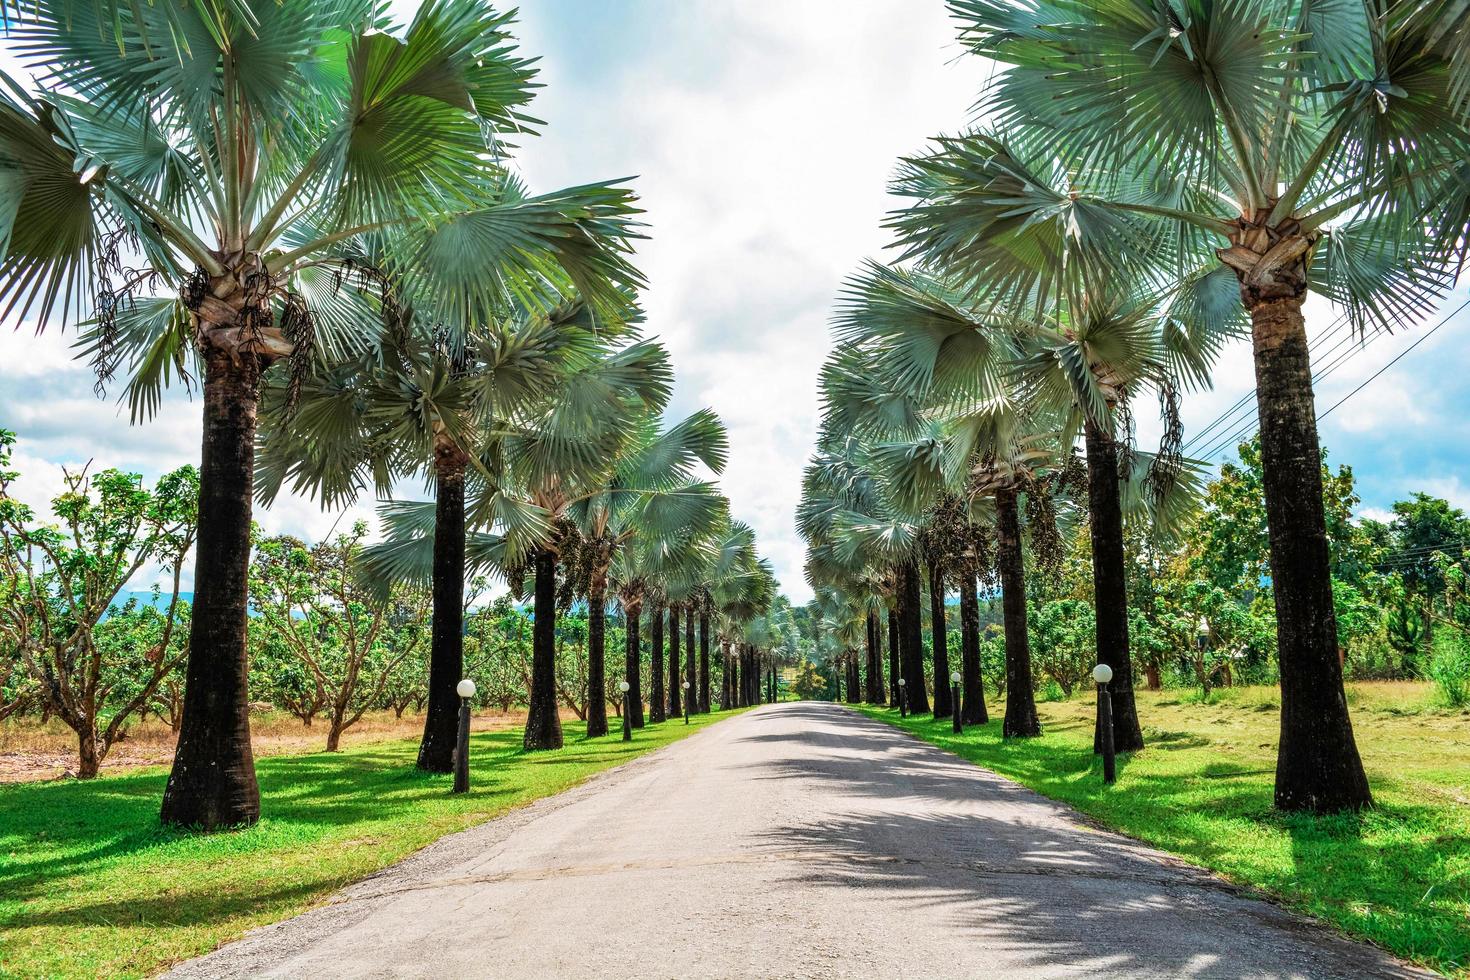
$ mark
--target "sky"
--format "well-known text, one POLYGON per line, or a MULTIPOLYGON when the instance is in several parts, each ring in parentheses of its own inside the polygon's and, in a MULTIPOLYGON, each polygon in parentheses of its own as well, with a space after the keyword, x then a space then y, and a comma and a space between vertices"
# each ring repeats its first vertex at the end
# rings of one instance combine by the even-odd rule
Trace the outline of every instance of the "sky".
MULTIPOLYGON (((802 466, 811 452, 818 411, 816 374, 830 344, 829 316, 842 281, 866 257, 895 259, 880 223, 896 202, 885 193, 898 156, 920 150, 930 136, 964 129, 988 66, 960 51, 941 0, 529 0, 516 30, 526 53, 539 56, 543 89, 530 109, 547 125, 516 152, 533 191, 613 178, 629 178, 648 214, 636 262, 647 277, 647 331, 669 346, 678 379, 671 414, 677 418, 705 405, 718 412, 730 431, 731 458, 721 481, 736 516, 752 525, 789 598, 800 603, 811 595, 802 575, 803 545, 793 526, 802 466)), ((1426 338, 1443 314, 1371 339, 1318 384, 1319 413, 1335 403, 1411 344, 1419 346, 1322 421, 1322 438, 1334 462, 1353 466, 1366 514, 1382 518, 1393 501, 1423 489, 1470 510, 1470 419, 1470 308, 1426 338)), ((200 405, 174 392, 157 420, 134 428, 111 394, 98 398, 89 368, 70 359, 70 335, 34 336, 33 324, 0 325, 0 426, 18 431, 19 496, 40 509, 59 490, 62 466, 119 467, 153 477, 199 457, 200 405)), ((1187 440, 1253 388, 1250 348, 1244 341, 1226 351, 1211 391, 1190 393, 1182 408, 1187 440)), ((282 498, 256 518, 267 532, 320 536, 340 520, 372 516, 370 502, 348 515, 324 513, 310 499, 282 498)), ((1329 305, 1308 304, 1309 331, 1326 334, 1336 317, 1329 305)), ((1135 409, 1144 446, 1158 434, 1147 404, 1135 409)), ((1332 334, 1322 347, 1324 366, 1353 348, 1332 334)), ((1443 309, 1448 313, 1470 298, 1462 287, 1443 309)), ((0 38, 0 70, 17 68, 0 38)))

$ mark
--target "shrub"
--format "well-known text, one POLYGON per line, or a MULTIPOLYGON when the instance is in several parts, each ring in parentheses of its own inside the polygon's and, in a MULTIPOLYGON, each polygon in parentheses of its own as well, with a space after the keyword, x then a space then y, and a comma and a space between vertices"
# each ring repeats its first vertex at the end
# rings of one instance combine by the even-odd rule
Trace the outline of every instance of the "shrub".
POLYGON ((1429 671, 1430 678, 1434 683, 1441 700, 1452 709, 1470 707, 1470 643, 1464 635, 1447 628, 1440 631, 1435 637, 1429 671))

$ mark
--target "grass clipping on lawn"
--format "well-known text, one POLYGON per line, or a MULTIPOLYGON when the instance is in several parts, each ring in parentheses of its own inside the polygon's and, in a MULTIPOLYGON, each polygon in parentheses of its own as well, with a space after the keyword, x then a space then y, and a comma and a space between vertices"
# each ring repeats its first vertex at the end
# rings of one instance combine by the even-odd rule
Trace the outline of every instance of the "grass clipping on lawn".
POLYGON ((1096 703, 1090 694, 1068 701, 1039 704, 1044 734, 1036 739, 1001 740, 1002 701, 990 706, 991 723, 954 736, 950 720, 923 715, 900 721, 898 711, 864 706, 862 711, 1079 810, 1117 830, 1275 896, 1286 905, 1376 943, 1402 957, 1455 976, 1470 976, 1470 719, 1470 714, 1427 711, 1427 687, 1407 684, 1362 684, 1349 687, 1355 733, 1378 805, 1368 812, 1326 817, 1280 814, 1272 806, 1280 695, 1275 688, 1218 689, 1202 704, 1197 692, 1137 692, 1146 749, 1130 757, 1120 756, 1118 782, 1111 788, 1101 782, 1101 762, 1091 754, 1096 703))
POLYGON ((452 776, 423 774, 414 768, 417 741, 380 742, 336 753, 263 758, 256 764, 263 803, 260 823, 247 831, 195 835, 162 829, 157 818, 167 770, 152 768, 92 780, 0 785, 0 977, 128 977, 149 975, 174 962, 201 954, 256 927, 296 915, 327 895, 440 838, 567 788, 597 773, 684 737, 736 712, 720 712, 638 729, 631 743, 621 742, 620 721, 609 736, 588 741, 581 723, 567 723, 565 749, 525 754, 520 729, 474 734, 471 739, 471 792, 451 796, 452 776))

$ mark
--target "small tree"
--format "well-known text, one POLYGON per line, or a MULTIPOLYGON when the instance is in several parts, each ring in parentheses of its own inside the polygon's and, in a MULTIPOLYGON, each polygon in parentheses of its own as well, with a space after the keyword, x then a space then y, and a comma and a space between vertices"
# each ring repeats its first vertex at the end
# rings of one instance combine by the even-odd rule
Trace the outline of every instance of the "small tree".
POLYGON ((802 700, 817 700, 822 698, 827 689, 827 682, 815 665, 804 657, 798 663, 795 669, 795 676, 791 683, 790 687, 796 697, 802 700))
POLYGON ((259 614, 253 622, 274 634, 304 665, 311 680, 325 691, 329 726, 326 751, 338 751, 342 732, 357 722, 371 705, 380 704, 389 678, 412 652, 411 645, 395 650, 381 642, 390 604, 408 602, 401 593, 384 602, 360 581, 358 566, 367 525, 358 521, 350 532, 310 547, 292 536, 258 539, 250 584, 252 604, 259 614))
POLYGON ((67 490, 53 500, 52 509, 61 526, 40 524, 30 508, 10 495, 19 473, 10 469, 14 433, 0 429, 0 642, 18 651, 20 663, 39 686, 44 705, 78 735, 78 778, 93 778, 114 742, 122 736, 128 719, 146 709, 159 684, 187 655, 187 643, 174 643, 175 628, 181 620, 180 581, 182 563, 195 542, 199 474, 187 466, 162 477, 151 492, 138 475, 110 469, 97 473, 63 471, 67 490), (99 626, 125 585, 153 562, 172 577, 157 643, 146 647, 126 642, 109 642, 99 626))

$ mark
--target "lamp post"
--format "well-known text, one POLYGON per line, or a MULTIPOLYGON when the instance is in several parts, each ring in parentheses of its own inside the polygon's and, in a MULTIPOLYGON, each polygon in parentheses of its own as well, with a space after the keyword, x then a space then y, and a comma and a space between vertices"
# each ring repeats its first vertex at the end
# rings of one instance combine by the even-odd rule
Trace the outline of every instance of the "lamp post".
POLYGON ((622 714, 622 741, 632 741, 629 697, 630 685, 625 679, 618 682, 618 688, 622 696, 623 707, 622 714))
POLYGON ((1116 777, 1114 739, 1110 693, 1108 685, 1113 676, 1111 667, 1103 663, 1098 663, 1092 673, 1098 688, 1098 704, 1099 724, 1102 734, 1102 744, 1104 767, 1104 783, 1113 784, 1116 777))
POLYGON ((951 673, 950 678, 952 686, 953 722, 953 732, 960 735, 963 731, 961 712, 960 688, 961 674, 957 671, 951 673))
POLYGON ((907 710, 906 707, 906 679, 900 677, 898 681, 899 689, 899 697, 901 718, 906 717, 907 710))
POLYGON ((469 765, 468 761, 469 745, 468 741, 471 715, 471 701, 476 691, 476 686, 470 678, 460 680, 455 689, 461 700, 458 721, 457 741, 454 756, 454 780, 452 792, 456 794, 465 793, 469 791, 469 765))
POLYGON ((690 714, 690 709, 688 693, 692 685, 686 680, 681 683, 681 687, 684 693, 684 701, 683 706, 684 722, 686 726, 689 724, 690 714))

